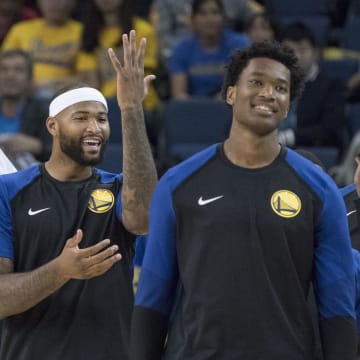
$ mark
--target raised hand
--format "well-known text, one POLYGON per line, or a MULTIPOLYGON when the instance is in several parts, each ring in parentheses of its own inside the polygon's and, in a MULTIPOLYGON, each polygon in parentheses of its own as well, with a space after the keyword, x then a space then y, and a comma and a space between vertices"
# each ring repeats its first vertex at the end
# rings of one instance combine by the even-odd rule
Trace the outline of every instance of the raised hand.
POLYGON ((151 81, 155 79, 155 75, 149 75, 144 78, 144 60, 146 45, 146 38, 141 38, 138 50, 136 44, 136 35, 135 30, 131 30, 129 36, 125 34, 122 35, 124 58, 122 64, 111 47, 108 52, 110 58, 117 75, 117 97, 120 108, 123 110, 129 107, 141 106, 145 96, 146 96, 151 81))
POLYGON ((110 239, 105 239, 94 245, 80 250, 79 245, 83 237, 83 232, 79 229, 74 236, 68 239, 60 256, 56 259, 59 275, 66 280, 71 279, 89 279, 101 275, 107 271, 117 262, 121 259, 121 255, 117 253, 118 249, 117 245, 110 246, 110 239))

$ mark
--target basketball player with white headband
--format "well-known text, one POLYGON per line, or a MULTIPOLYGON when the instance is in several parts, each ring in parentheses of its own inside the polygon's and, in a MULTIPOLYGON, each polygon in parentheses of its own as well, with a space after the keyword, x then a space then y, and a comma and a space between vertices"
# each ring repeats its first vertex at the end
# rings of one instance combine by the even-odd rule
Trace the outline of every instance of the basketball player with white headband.
POLYGON ((0 177, 0 212, 2 216, 0 227, 0 318, 4 318, 0 354, 1 360, 60 359, 73 360, 128 359, 129 329, 133 302, 132 283, 132 261, 135 235, 147 233, 149 204, 157 179, 156 170, 146 132, 142 104, 150 81, 154 78, 153 74, 144 78, 144 59, 146 40, 142 38, 137 47, 135 32, 123 35, 124 58, 122 64, 110 48, 109 55, 117 75, 117 98, 122 116, 121 122, 123 142, 123 172, 119 174, 108 173, 93 167, 100 162, 110 132, 106 98, 97 90, 90 87, 80 87, 64 90, 51 101, 46 126, 53 140, 51 157, 46 163, 0 177))

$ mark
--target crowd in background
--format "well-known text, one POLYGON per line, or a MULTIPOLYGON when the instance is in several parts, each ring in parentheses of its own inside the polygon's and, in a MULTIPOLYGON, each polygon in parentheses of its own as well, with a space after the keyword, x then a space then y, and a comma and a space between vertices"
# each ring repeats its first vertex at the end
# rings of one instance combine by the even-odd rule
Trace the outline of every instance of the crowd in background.
MULTIPOLYGON (((20 169, 34 162, 46 160, 50 146, 44 123, 47 116, 47 106, 55 92, 66 85, 81 82, 97 88, 110 100, 116 96, 115 74, 107 55, 107 49, 111 46, 119 56, 122 52, 121 34, 135 28, 138 38, 147 38, 145 72, 157 76, 144 102, 147 129, 160 174, 170 165, 183 159, 175 158, 168 163, 164 161, 166 153, 165 110, 170 101, 193 101, 204 99, 220 100, 224 68, 232 51, 245 48, 255 41, 277 40, 285 43, 294 50, 306 75, 306 85, 301 97, 293 101, 287 117, 279 130, 279 142, 293 148, 325 149, 324 156, 335 154, 326 167, 339 185, 350 184, 354 170, 354 156, 360 148, 360 138, 356 136, 360 126, 360 72, 358 67, 360 58, 360 41, 353 44, 349 38, 347 29, 360 18, 360 0, 322 0, 322 9, 296 16, 285 12, 290 2, 284 0, 284 10, 277 9, 279 1, 265 0, 186 0, 182 1, 172 0, 1 0, 0 5, 0 147, 20 169)), ((204 118, 203 125, 206 129, 208 119, 204 118)))
MULTIPOLYGON (((223 129, 211 139, 220 141, 227 135, 229 119, 225 115, 227 106, 223 100, 223 78, 230 54, 237 49, 245 49, 255 42, 276 40, 289 46, 298 57, 301 70, 305 75, 305 86, 300 97, 294 99, 279 129, 278 141, 292 149, 306 149, 319 155, 339 187, 352 183, 356 165, 355 160, 360 151, 360 41, 353 27, 360 22, 360 0, 313 0, 314 9, 297 16, 284 10, 292 3, 305 7, 312 1, 283 0, 283 8, 278 9, 279 0, 6 0, 0 0, 0 147, 18 169, 24 169, 37 162, 44 162, 50 157, 51 139, 45 126, 50 100, 65 87, 78 84, 87 84, 100 90, 108 100, 110 126, 113 130, 108 145, 122 145, 119 134, 116 73, 108 55, 108 49, 112 48, 119 59, 123 58, 122 34, 134 29, 138 39, 145 38, 147 43, 144 60, 145 74, 156 74, 156 80, 152 82, 144 102, 146 128, 157 167, 159 177, 170 166, 182 160, 208 144, 197 142, 197 131, 205 132, 211 129, 223 129), (180 117, 180 127, 176 129, 178 137, 192 135, 192 141, 185 150, 169 153, 171 138, 167 125, 180 117), (185 113, 189 103, 210 109, 203 117, 192 111, 185 113), (195 126, 181 130, 181 121, 188 116, 195 126), (220 103, 225 112, 218 111, 220 103), (323 8, 315 8, 322 2, 323 8)), ((140 265, 147 236, 139 236, 136 245, 135 265, 140 265)), ((112 160, 118 164, 121 153, 115 152, 112 160)), ((98 166, 106 170, 112 169, 107 161, 98 166)), ((135 268, 134 285, 137 285, 139 268, 135 268)))

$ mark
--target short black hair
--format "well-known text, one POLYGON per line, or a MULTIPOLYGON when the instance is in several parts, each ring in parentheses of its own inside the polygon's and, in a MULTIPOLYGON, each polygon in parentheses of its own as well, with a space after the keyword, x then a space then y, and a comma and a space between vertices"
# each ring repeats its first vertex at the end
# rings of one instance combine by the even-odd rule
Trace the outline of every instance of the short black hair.
POLYGON ((276 17, 273 14, 265 12, 255 12, 250 18, 245 25, 245 32, 248 32, 254 25, 255 21, 259 18, 263 19, 269 26, 272 30, 274 34, 274 39, 277 40, 281 40, 281 35, 280 37, 282 27, 280 23, 276 17))
POLYGON ((300 42, 301 41, 308 41, 311 45, 314 48, 318 46, 315 36, 313 32, 307 25, 302 22, 294 22, 289 24, 283 28, 281 40, 284 41, 300 42))
POLYGON ((224 99, 226 99, 227 88, 230 86, 234 86, 238 80, 242 72, 253 58, 268 58, 280 62, 290 70, 290 101, 299 96, 300 96, 304 86, 304 74, 298 63, 298 60, 293 50, 286 46, 275 40, 269 41, 265 41, 254 43, 249 47, 243 50, 237 50, 232 54, 229 62, 226 66, 226 72, 223 84, 222 93, 224 99))
POLYGON ((33 75, 33 61, 32 57, 30 53, 24 50, 17 48, 12 49, 4 50, 0 51, 0 61, 4 59, 6 59, 20 56, 21 57, 23 58, 26 64, 27 72, 30 79, 32 79, 33 75))
POLYGON ((225 11, 224 6, 221 0, 193 0, 192 5, 192 16, 195 15, 200 12, 201 6, 205 3, 209 1, 214 1, 217 5, 222 14, 225 14, 225 11))

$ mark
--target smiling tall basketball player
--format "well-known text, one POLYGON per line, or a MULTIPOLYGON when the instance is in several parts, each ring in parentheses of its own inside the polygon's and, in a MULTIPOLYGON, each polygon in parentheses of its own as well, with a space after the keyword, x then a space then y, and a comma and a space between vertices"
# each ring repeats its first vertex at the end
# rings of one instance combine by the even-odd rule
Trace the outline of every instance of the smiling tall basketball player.
POLYGON ((300 155, 278 144, 278 126, 286 116, 291 100, 300 94, 303 79, 294 52, 275 42, 254 43, 248 50, 234 52, 228 67, 224 85, 226 103, 233 109, 232 125, 229 137, 224 143, 214 145, 171 169, 162 177, 155 191, 150 214, 150 232, 137 292, 132 327, 131 360, 314 360, 315 337, 307 300, 310 284, 313 283, 317 300, 322 347, 325 360, 354 360, 356 345, 354 298, 354 271, 344 203, 332 179, 300 155))

